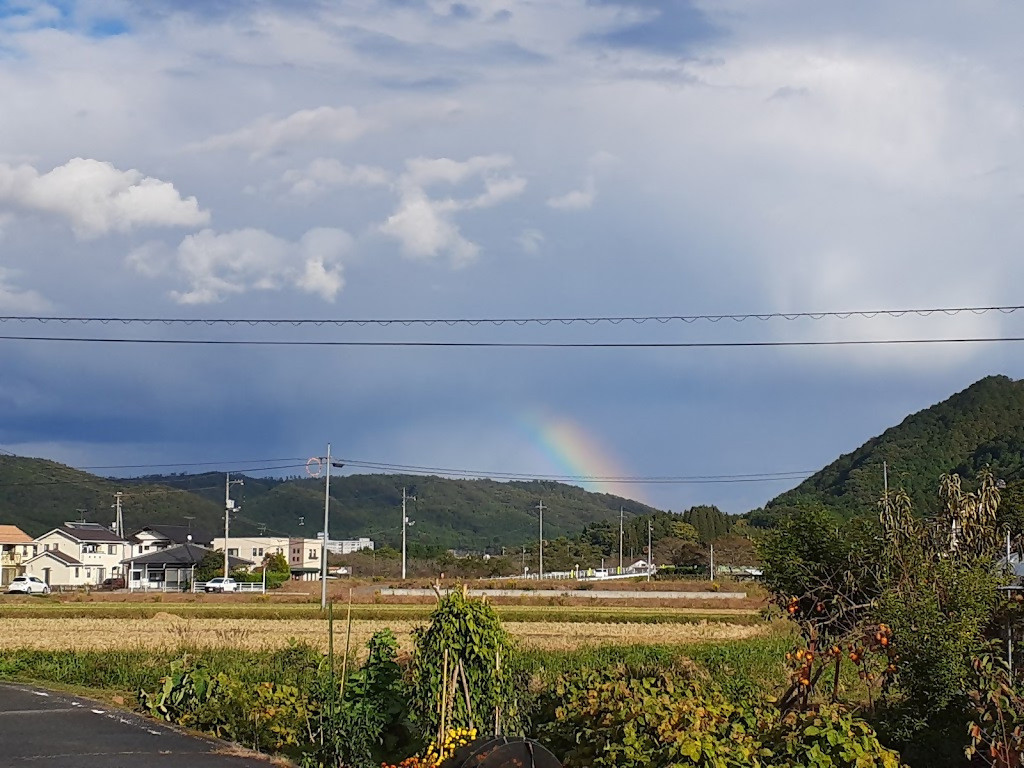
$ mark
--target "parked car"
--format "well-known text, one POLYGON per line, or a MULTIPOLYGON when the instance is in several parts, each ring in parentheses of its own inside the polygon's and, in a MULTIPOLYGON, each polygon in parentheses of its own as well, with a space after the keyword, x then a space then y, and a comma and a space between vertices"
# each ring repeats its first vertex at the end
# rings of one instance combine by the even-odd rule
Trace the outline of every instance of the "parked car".
POLYGON ((238 588, 238 584, 233 578, 227 577, 216 577, 206 582, 205 587, 205 592, 235 592, 238 588))
POLYGON ((49 594, 51 590, 48 584, 36 576, 26 575, 21 575, 14 578, 8 588, 8 594, 20 593, 23 594, 49 594))
POLYGON ((105 579, 104 579, 100 586, 101 589, 106 590, 113 590, 124 589, 126 585, 124 577, 110 577, 105 579))

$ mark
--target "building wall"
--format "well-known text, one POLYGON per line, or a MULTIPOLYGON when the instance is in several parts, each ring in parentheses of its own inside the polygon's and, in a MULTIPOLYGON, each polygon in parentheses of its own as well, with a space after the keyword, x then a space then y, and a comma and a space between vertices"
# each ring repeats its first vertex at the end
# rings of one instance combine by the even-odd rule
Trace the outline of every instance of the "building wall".
POLYGON ((352 540, 328 540, 328 547, 329 552, 340 555, 350 554, 357 551, 365 549, 373 550, 375 547, 373 540, 364 537, 352 540))
POLYGON ((100 583, 111 574, 102 566, 84 564, 79 566, 65 564, 54 558, 46 557, 38 557, 25 564, 25 574, 33 575, 47 582, 53 587, 66 586, 78 587, 88 585, 96 585, 100 583))
POLYGON ((131 547, 127 542, 98 542, 94 544, 90 542, 79 542, 61 533, 54 531, 35 539, 36 554, 52 549, 60 551, 80 561, 90 572, 90 577, 80 576, 81 581, 60 582, 66 584, 100 584, 104 578, 121 575, 121 562, 129 556, 131 547))
POLYGON ((287 555, 289 550, 289 539, 285 537, 265 537, 229 537, 226 547, 224 537, 215 538, 212 543, 213 549, 222 551, 226 549, 230 556, 239 557, 253 562, 259 566, 267 554, 273 554, 277 553, 287 555))

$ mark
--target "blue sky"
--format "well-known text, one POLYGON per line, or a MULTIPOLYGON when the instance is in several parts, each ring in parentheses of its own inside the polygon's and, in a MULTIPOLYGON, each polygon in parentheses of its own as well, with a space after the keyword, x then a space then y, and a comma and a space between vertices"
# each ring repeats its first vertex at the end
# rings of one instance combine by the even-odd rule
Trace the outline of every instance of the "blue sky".
MULTIPOLYGON (((0 3, 0 137, 0 315, 325 318, 644 316, 1020 304, 1024 144, 1017 31, 1024 11, 1006 4, 868 2, 852 8, 811 2, 415 1, 195 3, 0 3)), ((545 475, 568 471, 541 444, 536 424, 573 424, 607 464, 630 476, 737 475, 815 470, 907 416, 992 373, 1024 377, 1017 346, 1005 345, 735 349, 547 349, 167 347, 0 341, 0 448, 81 466, 200 462, 314 455, 330 440, 339 456, 376 462, 545 475)), ((528 327, 257 328, 0 324, 2 334, 289 339, 566 341, 601 342, 796 340, 1022 335, 1018 313, 951 316, 528 327)), ((671 510, 712 502, 737 513, 765 503, 791 482, 631 485, 637 498, 671 510)))

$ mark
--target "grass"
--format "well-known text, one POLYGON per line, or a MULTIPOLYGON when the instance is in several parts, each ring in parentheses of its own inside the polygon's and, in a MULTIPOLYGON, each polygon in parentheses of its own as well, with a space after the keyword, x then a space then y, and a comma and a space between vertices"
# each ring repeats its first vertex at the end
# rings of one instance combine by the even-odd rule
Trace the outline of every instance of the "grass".
MULTIPOLYGON (((324 617, 318 606, 303 604, 247 603, 240 604, 101 602, 63 602, 40 600, 31 602, 0 604, 0 619, 57 619, 62 618, 123 619, 147 619, 163 613, 193 619, 319 620, 324 617)), ((659 623, 681 623, 724 622, 729 624, 750 625, 763 623, 757 611, 740 609, 703 609, 662 607, 525 605, 496 605, 495 609, 504 621, 515 622, 659 623)), ((426 620, 433 608, 433 604, 378 604, 374 605, 352 605, 353 619, 361 621, 426 620)), ((346 607, 335 604, 336 615, 345 611, 346 607)))
MULTIPOLYGON (((104 700, 119 696, 132 703, 139 689, 154 690, 173 662, 186 653, 212 670, 245 683, 272 682, 294 684, 310 659, 320 657, 320 649, 304 644, 292 644, 281 648, 251 651, 227 647, 218 648, 179 646, 148 649, 140 648, 79 651, 17 648, 0 651, 0 679, 40 683, 87 693, 101 692, 104 700)), ((566 650, 525 649, 519 661, 543 686, 551 683, 558 675, 585 667, 600 667, 623 663, 635 669, 651 670, 692 661, 732 699, 762 700, 785 685, 785 672, 782 661, 793 640, 790 636, 778 633, 768 636, 723 642, 686 645, 652 644, 602 645, 566 650)))

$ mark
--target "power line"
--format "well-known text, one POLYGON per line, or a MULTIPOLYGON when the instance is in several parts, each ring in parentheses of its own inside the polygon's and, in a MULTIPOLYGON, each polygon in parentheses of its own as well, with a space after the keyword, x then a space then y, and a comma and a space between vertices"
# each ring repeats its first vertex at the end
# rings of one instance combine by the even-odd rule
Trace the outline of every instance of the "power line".
POLYGON ((800 479, 814 473, 809 470, 711 475, 671 476, 610 476, 522 473, 504 472, 411 465, 367 461, 356 459, 343 458, 338 460, 351 467, 358 467, 398 473, 470 476, 516 480, 538 480, 600 482, 679 482, 725 480, 744 481, 800 479))
POLYGON ((0 316, 0 322, 90 324, 216 326, 352 326, 399 326, 518 325, 586 324, 657 323, 665 324, 675 322, 693 323, 703 321, 715 323, 725 320, 740 322, 759 320, 837 319, 918 316, 925 317, 938 314, 952 316, 967 313, 978 315, 993 313, 1011 314, 1024 309, 1024 305, 1004 305, 998 306, 942 307, 889 309, 786 312, 762 312, 674 315, 519 317, 465 318, 364 318, 360 319, 272 318, 203 318, 63 316, 20 315, 0 316))
POLYGON ((474 341, 355 341, 333 340, 268 340, 246 339, 154 339, 0 335, 0 341, 25 341, 141 345, 147 344, 168 345, 300 347, 416 347, 441 348, 613 348, 628 349, 689 348, 752 348, 927 345, 1022 342, 1024 338, 1018 336, 903 339, 790 340, 764 341, 702 342, 496 342, 474 341))
MULTIPOLYGON (((136 464, 79 466, 75 469, 86 470, 117 469, 138 469, 172 467, 219 466, 246 463, 264 463, 294 461, 298 462, 306 460, 299 457, 285 457, 279 458, 234 460, 191 462, 136 464)), ((239 471, 249 471, 247 470, 235 470, 239 471)))

